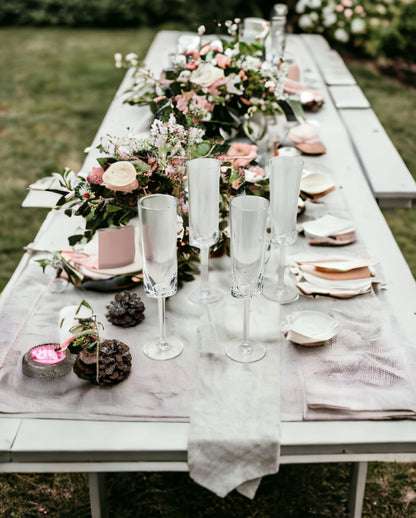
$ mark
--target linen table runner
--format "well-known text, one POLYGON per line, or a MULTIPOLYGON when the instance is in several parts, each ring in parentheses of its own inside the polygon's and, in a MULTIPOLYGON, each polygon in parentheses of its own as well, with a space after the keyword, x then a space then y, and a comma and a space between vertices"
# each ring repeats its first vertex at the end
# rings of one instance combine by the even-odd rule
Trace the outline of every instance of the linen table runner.
POLYGON ((265 344, 267 348, 266 356, 260 361, 249 364, 238 363, 225 356, 224 347, 228 340, 241 336, 243 301, 237 300, 226 306, 220 303, 207 308, 208 321, 204 322, 199 329, 201 340, 201 357, 199 363, 198 380, 191 412, 191 422, 188 446, 188 462, 191 478, 222 497, 235 488, 244 495, 253 498, 262 476, 278 472, 279 465, 280 441, 280 365, 278 311, 277 305, 263 299, 253 301, 250 315, 251 337, 265 344))

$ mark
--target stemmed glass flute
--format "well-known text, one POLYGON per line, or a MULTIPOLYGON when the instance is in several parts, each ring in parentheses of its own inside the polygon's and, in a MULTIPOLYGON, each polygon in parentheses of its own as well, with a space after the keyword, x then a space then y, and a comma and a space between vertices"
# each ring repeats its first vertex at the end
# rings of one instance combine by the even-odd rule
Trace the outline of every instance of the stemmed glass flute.
POLYGON ((220 161, 212 158, 198 158, 187 161, 187 170, 189 213, 189 234, 190 244, 200 249, 200 287, 192 292, 187 297, 189 301, 198 304, 207 304, 217 302, 221 297, 221 293, 209 284, 208 275, 209 247, 216 243, 219 237, 219 208, 220 196, 219 191, 220 161))
POLYGON ((295 301, 298 297, 299 293, 296 287, 285 283, 286 255, 286 247, 294 243, 297 237, 296 222, 303 162, 300 157, 278 156, 270 159, 270 196, 271 218, 271 243, 276 246, 278 253, 277 286, 273 283, 267 283, 263 293, 266 298, 284 304, 295 301))
POLYGON ((144 354, 153 360, 168 360, 180 355, 183 350, 183 343, 175 337, 166 338, 165 307, 165 298, 174 295, 177 290, 177 199, 172 196, 163 194, 156 194, 142 197, 138 202, 143 258, 144 290, 147 296, 158 299, 158 306, 160 337, 149 340, 143 347, 144 354))
POLYGON ((266 227, 269 204, 268 200, 262 197, 241 195, 232 199, 230 205, 231 254, 232 270, 232 284, 231 295, 244 300, 243 337, 233 340, 226 345, 225 349, 226 355, 237 362, 248 363, 257 361, 263 358, 266 351, 265 346, 249 338, 249 314, 250 300, 262 292, 264 275, 264 260, 266 240, 266 227))

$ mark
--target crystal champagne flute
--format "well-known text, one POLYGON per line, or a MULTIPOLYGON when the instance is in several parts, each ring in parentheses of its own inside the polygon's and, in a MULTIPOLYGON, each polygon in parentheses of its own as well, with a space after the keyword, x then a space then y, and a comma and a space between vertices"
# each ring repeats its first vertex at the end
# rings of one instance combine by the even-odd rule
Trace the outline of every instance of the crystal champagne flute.
POLYGON ((270 159, 270 196, 271 218, 271 242, 278 250, 277 286, 273 283, 267 283, 263 292, 265 297, 281 304, 292 302, 298 298, 299 293, 296 287, 285 283, 286 255, 286 246, 293 244, 296 240, 297 236, 296 224, 300 185, 303 163, 300 157, 278 156, 270 159))
POLYGON ((249 338, 249 314, 250 300, 262 292, 263 285, 264 260, 266 240, 266 227, 269 203, 265 198, 254 196, 242 196, 234 197, 230 202, 231 214, 230 220, 231 240, 232 286, 231 295, 244 300, 243 331, 243 337, 233 340, 226 345, 225 350, 227 356, 236 361, 243 363, 249 363, 257 361, 263 358, 266 352, 265 346, 249 338))
POLYGON ((150 297, 158 299, 158 305, 160 336, 149 341, 144 345, 143 352, 150 358, 157 360, 167 360, 180 355, 183 349, 183 345, 181 341, 174 337, 167 338, 166 334, 165 311, 165 298, 174 295, 177 290, 177 199, 172 196, 163 194, 156 194, 142 197, 138 202, 143 256, 144 292, 150 297))
POLYGON ((188 198, 189 204, 189 228, 190 244, 200 249, 200 286, 189 294, 188 300, 197 304, 207 304, 217 302, 221 297, 221 293, 210 285, 208 281, 208 271, 209 249, 219 239, 219 206, 220 196, 219 191, 220 161, 210 158, 198 158, 190 160, 187 164, 188 198))

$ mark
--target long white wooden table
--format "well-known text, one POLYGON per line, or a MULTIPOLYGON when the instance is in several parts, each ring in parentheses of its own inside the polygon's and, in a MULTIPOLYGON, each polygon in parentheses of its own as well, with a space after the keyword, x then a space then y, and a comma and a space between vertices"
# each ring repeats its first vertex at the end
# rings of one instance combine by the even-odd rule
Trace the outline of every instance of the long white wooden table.
MULTIPOLYGON (((0 472, 85 472, 90 474, 90 493, 93 518, 104 516, 102 502, 103 490, 101 473, 115 471, 187 471, 187 449, 188 423, 158 422, 114 422, 3 417, 0 421, 0 472)), ((400 326, 410 336, 416 336, 416 287, 414 279, 379 209, 363 170, 363 164, 351 140, 340 109, 335 106, 320 70, 313 58, 314 51, 306 38, 291 36, 288 45, 299 60, 303 77, 310 75, 314 87, 322 91, 325 97, 325 105, 319 112, 308 116, 320 123, 320 134, 327 147, 325 162, 336 174, 337 184, 341 185, 349 201, 352 214, 366 243, 369 253, 380 261, 386 278, 389 298, 400 326)), ((354 466, 350 497, 351 516, 361 516, 367 465, 368 461, 392 461, 403 462, 416 461, 416 422, 409 420, 395 421, 355 421, 281 422, 281 464, 328 462, 352 462, 354 466)), ((128 123, 141 123, 146 114, 145 110, 122 104, 122 95, 130 79, 127 75, 106 115, 83 167, 85 173, 93 164, 97 153, 94 147, 106 132, 114 135, 124 130, 128 123)), ((166 50, 174 46, 178 33, 162 30, 157 35, 147 55, 147 63, 154 68, 162 67, 166 50)), ((1 296, 0 304, 5 304, 16 280, 30 258, 27 253, 1 296)))

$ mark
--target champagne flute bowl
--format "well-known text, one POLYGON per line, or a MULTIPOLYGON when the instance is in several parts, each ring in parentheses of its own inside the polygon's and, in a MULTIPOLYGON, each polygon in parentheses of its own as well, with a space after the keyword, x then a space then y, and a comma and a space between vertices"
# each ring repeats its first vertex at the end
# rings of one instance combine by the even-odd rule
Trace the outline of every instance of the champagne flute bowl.
POLYGON ((219 207, 220 197, 219 190, 220 168, 220 161, 212 158, 198 158, 188 161, 187 166, 188 197, 189 209, 189 228, 190 244, 200 249, 200 286, 189 294, 187 298, 191 302, 197 304, 208 304, 216 302, 222 297, 221 293, 208 283, 208 273, 209 247, 216 243, 219 237, 219 207))
POLYGON ((302 159, 297 156, 278 156, 270 159, 270 196, 271 218, 271 242, 278 250, 277 286, 273 283, 267 283, 263 292, 265 297, 281 304, 293 302, 300 296, 296 286, 285 283, 286 256, 286 247, 294 243, 297 237, 296 223, 297 219, 297 212, 303 163, 302 159))

